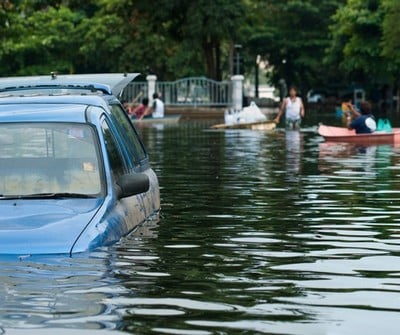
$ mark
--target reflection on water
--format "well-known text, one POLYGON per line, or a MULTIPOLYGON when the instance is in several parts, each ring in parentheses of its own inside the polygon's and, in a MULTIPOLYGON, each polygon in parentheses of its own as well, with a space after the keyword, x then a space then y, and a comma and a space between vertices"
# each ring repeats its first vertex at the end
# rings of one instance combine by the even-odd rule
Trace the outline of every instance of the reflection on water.
POLYGON ((398 334, 397 325, 400 320, 400 271, 399 188, 400 149, 390 146, 358 147, 354 145, 323 142, 320 137, 310 132, 208 131, 204 125, 182 125, 178 127, 140 129, 160 180, 162 200, 162 216, 159 222, 150 222, 131 236, 115 246, 75 258, 28 259, 23 261, 1 260, 1 285, 0 324, 3 328, 70 328, 96 332, 100 329, 139 334, 398 334))
POLYGON ((132 275, 132 283, 137 282, 136 288, 147 285, 145 281, 139 279, 141 271, 146 272, 147 267, 157 258, 150 255, 143 254, 141 247, 145 239, 155 237, 154 229, 156 223, 148 222, 147 226, 139 227, 137 231, 122 242, 129 246, 129 250, 124 248, 120 253, 120 244, 108 249, 104 249, 94 253, 78 255, 73 258, 58 256, 36 256, 28 257, 19 261, 15 261, 13 256, 3 256, 0 262, 0 279, 1 283, 0 308, 0 321, 1 329, 7 329, 6 333, 14 334, 17 328, 30 328, 33 333, 36 328, 41 328, 36 334, 43 334, 43 328, 58 328, 87 329, 83 334, 102 334, 104 329, 116 330, 120 317, 114 304, 108 301, 114 297, 130 293, 127 279, 123 284, 120 278, 132 275))
POLYGON ((301 169, 302 145, 302 135, 299 131, 293 130, 289 130, 285 132, 286 153, 287 157, 286 156, 286 161, 287 181, 293 181, 297 180, 298 176, 300 175, 301 169))

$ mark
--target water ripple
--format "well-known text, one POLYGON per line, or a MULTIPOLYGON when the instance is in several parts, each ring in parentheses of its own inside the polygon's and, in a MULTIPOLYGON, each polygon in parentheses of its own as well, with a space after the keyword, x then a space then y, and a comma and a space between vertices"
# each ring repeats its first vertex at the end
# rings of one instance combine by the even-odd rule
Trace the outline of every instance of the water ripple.
POLYGON ((160 222, 149 222, 116 245, 74 258, 48 258, 0 259, 0 325, 10 334, 19 334, 19 329, 35 334, 56 333, 77 333, 174 334, 202 335, 215 334, 334 334, 347 335, 398 334, 400 287, 400 178, 400 149, 389 146, 360 147, 356 145, 326 143, 312 132, 285 132, 280 130, 271 133, 250 131, 206 132, 203 127, 183 124, 176 128, 141 130, 160 180, 163 209, 160 222))

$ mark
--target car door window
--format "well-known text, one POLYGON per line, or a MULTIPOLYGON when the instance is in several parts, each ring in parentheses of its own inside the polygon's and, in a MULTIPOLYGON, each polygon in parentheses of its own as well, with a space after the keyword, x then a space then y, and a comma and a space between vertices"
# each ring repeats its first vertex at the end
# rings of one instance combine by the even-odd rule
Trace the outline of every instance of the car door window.
POLYGON ((117 141, 116 142, 116 137, 108 121, 105 118, 102 123, 102 130, 105 142, 105 144, 109 160, 109 162, 114 180, 116 180, 122 175, 126 172, 127 168, 126 163, 123 158, 123 153, 122 155, 121 149, 117 141))
POLYGON ((112 108, 112 113, 117 120, 119 124, 122 129, 123 135, 123 139, 126 144, 127 149, 131 157, 134 161, 134 165, 138 165, 147 158, 147 155, 143 145, 136 131, 131 122, 127 116, 125 111, 121 107, 120 105, 114 104, 110 107, 112 108))

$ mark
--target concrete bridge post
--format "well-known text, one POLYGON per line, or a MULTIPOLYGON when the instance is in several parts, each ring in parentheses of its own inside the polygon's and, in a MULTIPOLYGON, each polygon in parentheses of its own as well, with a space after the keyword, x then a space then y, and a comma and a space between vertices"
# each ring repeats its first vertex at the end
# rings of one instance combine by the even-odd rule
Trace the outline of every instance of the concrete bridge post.
POLYGON ((235 111, 238 111, 242 109, 243 105, 243 86, 244 76, 242 75, 235 75, 231 77, 232 83, 232 106, 235 111))
POLYGON ((157 76, 155 75, 147 75, 146 78, 148 85, 148 92, 149 106, 151 106, 153 101, 153 95, 156 91, 156 86, 157 76))

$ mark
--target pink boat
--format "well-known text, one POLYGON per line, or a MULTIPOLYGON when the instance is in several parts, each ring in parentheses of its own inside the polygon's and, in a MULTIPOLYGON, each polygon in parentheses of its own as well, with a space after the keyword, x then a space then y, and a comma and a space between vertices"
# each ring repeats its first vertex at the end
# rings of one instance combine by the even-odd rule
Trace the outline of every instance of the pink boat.
POLYGON ((323 136, 326 141, 339 142, 345 142, 363 144, 400 144, 400 128, 393 128, 391 132, 377 131, 373 133, 365 134, 356 134, 354 130, 350 130, 344 127, 340 127, 328 126, 321 124, 318 129, 319 135, 323 136))

